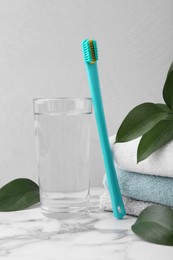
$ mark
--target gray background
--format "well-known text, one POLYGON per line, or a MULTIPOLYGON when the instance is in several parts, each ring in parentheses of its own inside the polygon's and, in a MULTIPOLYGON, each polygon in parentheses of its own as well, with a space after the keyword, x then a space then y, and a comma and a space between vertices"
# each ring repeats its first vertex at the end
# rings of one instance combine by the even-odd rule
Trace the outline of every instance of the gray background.
MULTIPOLYGON (((32 99, 38 97, 47 97, 70 96, 85 97, 90 96, 81 51, 81 41, 86 38, 93 38, 98 41, 99 53, 99 71, 109 135, 114 134, 125 116, 135 105, 146 101, 161 102, 163 98, 161 94, 166 74, 173 57, 173 20, 172 16, 173 8, 173 0, 147 0, 143 1, 135 0, 17 0, 0 0, 0 127, 0 186, 12 179, 19 177, 27 177, 37 181, 37 171, 35 159, 35 145, 33 121, 32 99)), ((92 185, 97 186, 101 185, 104 170, 95 122, 93 117, 92 126, 91 164, 92 185)))

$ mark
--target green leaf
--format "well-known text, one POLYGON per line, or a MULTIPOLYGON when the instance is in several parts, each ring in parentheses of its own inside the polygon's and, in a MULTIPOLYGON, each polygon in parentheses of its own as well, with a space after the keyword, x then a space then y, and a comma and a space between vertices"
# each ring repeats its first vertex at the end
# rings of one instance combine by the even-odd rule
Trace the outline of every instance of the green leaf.
POLYGON ((172 113, 172 112, 166 104, 157 103, 156 105, 162 110, 168 113, 172 113))
POLYGON ((148 207, 142 211, 134 225, 133 224, 131 228, 134 233, 145 240, 146 241, 157 244, 173 246, 173 211, 170 207, 159 205, 154 205, 148 207))
POLYGON ((137 163, 145 159, 158 149, 173 139, 173 120, 165 120, 161 121, 150 130, 142 136, 142 137, 139 143, 137 153, 137 163))
POLYGON ((163 97, 165 102, 172 111, 173 109, 173 63, 172 63, 169 69, 166 80, 164 85, 163 92, 163 97))
POLYGON ((125 119, 123 121, 117 133, 116 140, 116 142, 126 142, 134 139, 144 134, 160 121, 167 118, 168 114, 164 111, 158 105, 151 103, 144 103, 137 106, 129 112, 125 119))
POLYGON ((0 189, 0 211, 15 211, 24 209, 31 206, 36 203, 40 202, 39 195, 39 188, 37 184, 31 180, 24 178, 20 178, 12 181, 7 184, 0 189))

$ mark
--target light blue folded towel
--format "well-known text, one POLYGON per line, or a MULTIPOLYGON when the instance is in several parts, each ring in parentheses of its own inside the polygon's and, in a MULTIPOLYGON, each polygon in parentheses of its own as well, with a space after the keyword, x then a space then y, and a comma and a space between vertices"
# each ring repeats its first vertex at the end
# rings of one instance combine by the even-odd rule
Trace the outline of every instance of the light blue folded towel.
MULTIPOLYGON (((173 207, 173 178, 156 176, 154 175, 150 175, 131 172, 116 168, 116 170, 122 195, 138 200, 150 202, 157 203, 173 207)), ((104 181, 104 185, 106 186, 106 178, 104 181)))

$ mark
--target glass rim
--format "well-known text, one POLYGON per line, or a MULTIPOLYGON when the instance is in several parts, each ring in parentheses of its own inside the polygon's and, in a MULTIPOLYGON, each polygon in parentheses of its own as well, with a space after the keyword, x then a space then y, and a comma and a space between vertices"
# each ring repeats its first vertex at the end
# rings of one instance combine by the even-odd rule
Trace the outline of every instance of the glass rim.
POLYGON ((48 98, 35 98, 34 97, 33 102, 40 101, 44 101, 59 100, 74 100, 72 101, 79 100, 88 100, 92 101, 92 98, 88 97, 52 97, 48 98))
POLYGON ((33 99, 34 113, 34 115, 72 115, 78 115, 83 114, 81 115, 88 114, 92 114, 92 98, 88 97, 54 97, 52 98, 37 98, 33 99), (56 109, 53 111, 40 112, 38 108, 38 111, 36 107, 40 106, 44 104, 47 106, 47 105, 52 102, 58 103, 65 102, 68 106, 72 101, 73 103, 80 102, 84 105, 89 105, 89 108, 82 110, 84 111, 73 110, 72 112, 67 110, 68 111, 57 111, 56 109))

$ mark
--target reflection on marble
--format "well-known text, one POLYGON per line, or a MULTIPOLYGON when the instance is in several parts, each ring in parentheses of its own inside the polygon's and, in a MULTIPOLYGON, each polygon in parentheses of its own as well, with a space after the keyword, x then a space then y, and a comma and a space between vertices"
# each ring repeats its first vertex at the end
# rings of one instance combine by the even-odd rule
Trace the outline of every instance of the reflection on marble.
MULTIPOLYGON (((113 217, 112 213, 100 212, 97 206, 98 204, 98 195, 94 197, 96 203, 93 202, 92 207, 92 211, 88 217, 81 219, 58 221, 59 220, 48 219, 41 215, 39 207, 40 206, 22 211, 5 213, 1 212, 0 215, 0 260, 8 259, 9 260, 52 260, 56 259, 65 260, 116 260, 168 260, 172 260, 173 251, 173 247, 160 246, 148 243, 141 240, 133 234, 130 228, 135 221, 135 218, 127 216, 122 220, 118 220, 113 217)), ((94 194, 98 194, 97 190, 94 194)))

